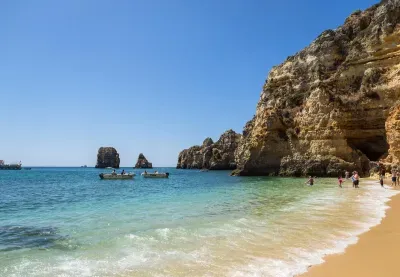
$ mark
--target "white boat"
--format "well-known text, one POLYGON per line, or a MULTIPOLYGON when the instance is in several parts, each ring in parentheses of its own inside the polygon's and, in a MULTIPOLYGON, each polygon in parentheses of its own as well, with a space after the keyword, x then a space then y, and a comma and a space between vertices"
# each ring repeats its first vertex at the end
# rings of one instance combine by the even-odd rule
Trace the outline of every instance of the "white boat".
POLYGON ((143 172, 141 175, 145 178, 167 178, 169 177, 169 173, 160 173, 156 172, 156 173, 143 172))
POLYGON ((119 174, 115 174, 111 173, 111 174, 106 173, 103 173, 99 174, 100 179, 114 180, 118 180, 133 179, 133 177, 136 175, 133 173, 119 174))

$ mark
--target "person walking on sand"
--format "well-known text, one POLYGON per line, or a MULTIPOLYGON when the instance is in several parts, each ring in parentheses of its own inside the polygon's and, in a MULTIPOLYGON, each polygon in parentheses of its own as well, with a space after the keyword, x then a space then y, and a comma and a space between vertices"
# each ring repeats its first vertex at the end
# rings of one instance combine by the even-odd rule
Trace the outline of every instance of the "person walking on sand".
POLYGON ((349 178, 350 173, 347 171, 345 173, 345 179, 348 180, 349 178))
POLYGON ((396 170, 392 170, 392 181, 391 186, 396 186, 397 184, 396 180, 397 178, 396 179, 397 174, 396 170))
POLYGON ((342 186, 343 180, 341 174, 338 178, 339 187, 342 188, 342 186))
POLYGON ((379 179, 380 184, 383 189, 384 187, 384 175, 382 174, 380 174, 379 179))

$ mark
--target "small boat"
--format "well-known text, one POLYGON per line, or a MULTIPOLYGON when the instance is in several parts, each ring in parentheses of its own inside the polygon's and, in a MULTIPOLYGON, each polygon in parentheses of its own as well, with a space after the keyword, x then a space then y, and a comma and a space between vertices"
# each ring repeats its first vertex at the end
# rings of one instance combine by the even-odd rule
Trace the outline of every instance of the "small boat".
POLYGON ((134 173, 120 174, 114 174, 102 173, 100 174, 99 175, 100 179, 115 180, 119 180, 134 179, 132 178, 136 175, 134 173))
POLYGON ((157 173, 159 172, 153 173, 143 172, 141 175, 145 178, 167 178, 169 177, 169 173, 168 172, 166 173, 157 173))
POLYGON ((27 167, 23 167, 22 170, 31 170, 33 168, 27 167))

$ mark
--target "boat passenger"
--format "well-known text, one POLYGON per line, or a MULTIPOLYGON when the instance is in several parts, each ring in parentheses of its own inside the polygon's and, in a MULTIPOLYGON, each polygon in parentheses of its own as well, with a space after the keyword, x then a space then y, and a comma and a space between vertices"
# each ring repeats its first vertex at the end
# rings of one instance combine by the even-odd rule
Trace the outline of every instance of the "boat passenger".
POLYGON ((112 175, 117 175, 115 168, 112 173, 112 175))
POLYGON ((121 173, 121 175, 124 175, 125 173, 124 168, 121 173))

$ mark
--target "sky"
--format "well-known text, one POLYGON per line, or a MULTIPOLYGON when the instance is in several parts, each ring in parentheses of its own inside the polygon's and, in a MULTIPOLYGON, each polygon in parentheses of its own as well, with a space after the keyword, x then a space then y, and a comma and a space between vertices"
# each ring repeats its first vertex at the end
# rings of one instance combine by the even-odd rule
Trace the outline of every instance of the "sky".
POLYGON ((309 0, 283 0, 279 1, 257 0, 76 0, 64 1, 42 0, 1 0, 0 5, 0 128, 0 158, 9 162, 19 161, 28 166, 95 166, 98 147, 113 146, 119 152, 122 166, 133 166, 141 152, 156 166, 175 166, 180 150, 199 144, 207 137, 217 140, 224 131, 230 129, 241 133, 245 124, 254 114, 261 90, 270 69, 309 44, 324 30, 333 29, 342 24, 347 16, 357 9, 364 9, 378 2, 369 0, 341 0, 331 1, 309 0))

